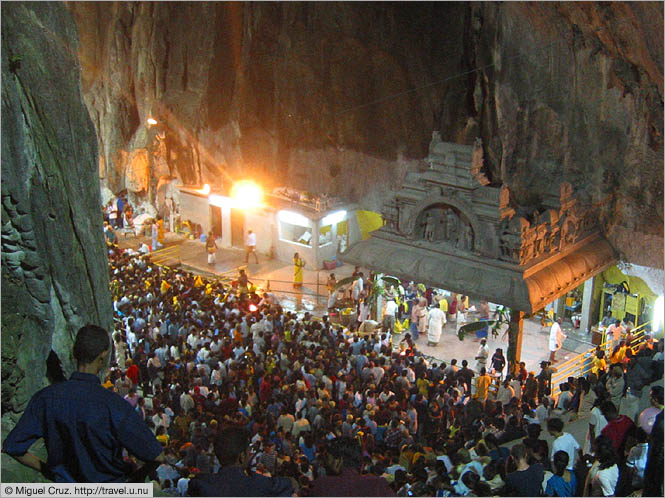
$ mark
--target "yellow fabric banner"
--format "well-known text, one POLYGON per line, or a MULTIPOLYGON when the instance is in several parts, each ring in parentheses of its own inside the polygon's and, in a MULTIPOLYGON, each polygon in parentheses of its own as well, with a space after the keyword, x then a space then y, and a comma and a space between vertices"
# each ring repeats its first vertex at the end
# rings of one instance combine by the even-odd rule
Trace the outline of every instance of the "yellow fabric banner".
POLYGON ((372 211, 358 210, 356 212, 356 216, 359 226, 362 240, 365 240, 369 238, 371 232, 383 226, 383 220, 380 214, 372 211))

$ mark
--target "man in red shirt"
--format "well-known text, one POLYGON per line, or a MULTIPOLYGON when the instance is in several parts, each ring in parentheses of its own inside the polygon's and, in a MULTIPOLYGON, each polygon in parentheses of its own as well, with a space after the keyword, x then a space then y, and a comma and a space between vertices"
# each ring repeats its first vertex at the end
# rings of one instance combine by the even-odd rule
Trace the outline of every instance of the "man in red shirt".
POLYGON ((616 451, 619 456, 624 455, 623 447, 628 433, 634 426, 633 420, 624 415, 618 415, 616 406, 610 401, 606 401, 601 404, 600 409, 603 415, 608 422, 601 434, 606 436, 611 440, 616 451))
POLYGON ((125 372, 126 377, 130 379, 135 389, 138 384, 139 376, 139 370, 137 365, 135 365, 131 359, 127 359, 126 363, 127 367, 126 374, 125 372))

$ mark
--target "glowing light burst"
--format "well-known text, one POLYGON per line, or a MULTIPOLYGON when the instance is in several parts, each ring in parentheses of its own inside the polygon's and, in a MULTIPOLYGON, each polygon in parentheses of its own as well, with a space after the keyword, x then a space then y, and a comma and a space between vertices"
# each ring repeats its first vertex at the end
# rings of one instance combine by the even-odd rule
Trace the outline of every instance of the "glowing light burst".
POLYGON ((200 192, 204 194, 204 195, 208 195, 210 192, 211 188, 209 184, 204 184, 203 188, 198 190, 200 192))
POLYGON ((154 118, 150 117, 147 120, 147 124, 152 126, 157 124, 157 122, 154 118))
POLYGON ((259 309, 258 308, 255 304, 250 304, 249 307, 249 311, 251 312, 255 312, 259 309))
POLYGON ((250 180, 243 180, 234 184, 232 188, 231 195, 232 198, 236 207, 243 209, 250 209, 260 207, 263 203, 263 192, 261 186, 250 180))

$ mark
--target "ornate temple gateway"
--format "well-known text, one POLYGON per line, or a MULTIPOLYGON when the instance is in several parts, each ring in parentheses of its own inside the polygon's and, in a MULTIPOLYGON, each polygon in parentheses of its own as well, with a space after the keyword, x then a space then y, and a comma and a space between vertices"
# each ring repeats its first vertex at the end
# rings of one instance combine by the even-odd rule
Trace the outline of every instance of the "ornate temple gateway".
POLYGON ((383 207, 384 226, 373 232, 370 238, 352 245, 340 258, 346 262, 411 280, 505 305, 515 310, 533 313, 616 262, 615 251, 601 234, 593 206, 583 204, 574 198, 571 184, 564 183, 534 211, 513 204, 508 186, 493 187, 482 172, 483 154, 480 139, 473 147, 443 142, 438 132, 434 132, 427 161, 430 167, 427 171, 408 174, 401 188, 383 207))

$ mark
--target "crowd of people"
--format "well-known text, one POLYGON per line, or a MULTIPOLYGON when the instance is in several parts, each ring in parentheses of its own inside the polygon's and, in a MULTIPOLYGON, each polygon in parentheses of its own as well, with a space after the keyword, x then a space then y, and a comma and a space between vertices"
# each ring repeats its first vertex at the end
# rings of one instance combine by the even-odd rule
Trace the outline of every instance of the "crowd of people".
MULTIPOLYGON (((556 400, 551 395, 551 365, 543 361, 540 373, 527 372, 523 363, 507 374, 495 393, 490 393, 490 370, 503 372, 506 362, 500 350, 470 368, 469 361, 429 362, 418 352, 416 339, 406 332, 400 348, 392 340, 393 317, 370 333, 358 333, 357 324, 346 327, 331 323, 326 315, 320 317, 283 310, 272 294, 252 292, 246 278, 235 287, 182 270, 153 265, 146 254, 113 249, 109 258, 115 322, 113 362, 104 386, 117 392, 135 409, 163 446, 165 459, 152 477, 163 493, 184 496, 235 494, 303 495, 492 496, 538 496, 627 495, 644 488, 643 496, 662 493, 663 388, 651 387, 652 412, 639 414, 634 399, 662 374, 662 342, 650 341, 635 353, 626 342, 620 363, 600 364, 586 377, 568 379, 556 400), (564 429, 571 419, 589 418, 587 438, 579 442, 564 429), (550 447, 540 435, 544 429, 555 439, 550 447)), ((418 304, 428 289, 416 290, 413 300, 418 304)))

